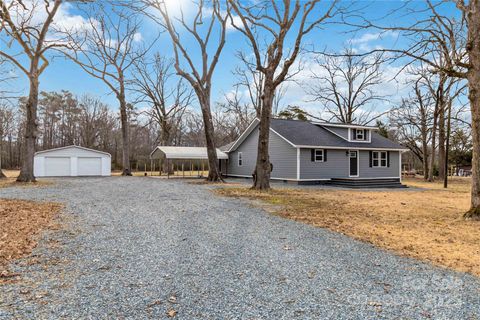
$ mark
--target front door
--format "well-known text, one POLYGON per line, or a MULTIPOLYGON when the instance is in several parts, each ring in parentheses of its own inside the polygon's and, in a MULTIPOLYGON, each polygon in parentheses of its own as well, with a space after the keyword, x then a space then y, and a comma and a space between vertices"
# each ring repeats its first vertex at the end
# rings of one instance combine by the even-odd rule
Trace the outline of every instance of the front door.
POLYGON ((349 151, 349 176, 352 177, 358 177, 358 151, 349 151))

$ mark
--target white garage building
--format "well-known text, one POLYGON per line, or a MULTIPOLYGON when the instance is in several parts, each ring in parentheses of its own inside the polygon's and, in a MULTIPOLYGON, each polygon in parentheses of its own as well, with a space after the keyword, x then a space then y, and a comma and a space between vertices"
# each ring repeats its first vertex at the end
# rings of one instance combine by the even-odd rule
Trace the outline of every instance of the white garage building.
POLYGON ((34 175, 37 177, 74 176, 111 176, 111 154, 78 146, 73 145, 69 146, 41 151, 36 153, 34 159, 34 175))

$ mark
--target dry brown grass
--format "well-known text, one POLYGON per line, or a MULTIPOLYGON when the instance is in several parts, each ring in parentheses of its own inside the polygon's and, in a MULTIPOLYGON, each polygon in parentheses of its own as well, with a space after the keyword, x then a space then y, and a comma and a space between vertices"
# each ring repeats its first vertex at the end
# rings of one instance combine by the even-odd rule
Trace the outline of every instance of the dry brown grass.
POLYGON ((451 181, 450 188, 445 191, 439 182, 428 183, 418 179, 408 179, 404 182, 410 186, 430 188, 422 190, 363 191, 359 190, 309 189, 277 189, 267 192, 252 191, 246 187, 224 188, 216 191, 222 195, 262 200, 272 205, 273 211, 280 216, 336 231, 387 249, 393 250, 400 254, 426 260, 438 265, 474 274, 480 277, 480 222, 462 220, 462 214, 469 209, 470 193, 470 180, 457 178, 451 181))
POLYGON ((53 182, 46 180, 38 180, 34 183, 22 183, 16 182, 16 178, 17 178, 20 172, 19 170, 3 170, 3 171, 7 177, 6 179, 0 179, 0 188, 17 186, 26 187, 41 187, 49 185, 53 184, 51 183, 53 182))
POLYGON ((8 270, 8 262, 12 260, 28 255, 37 244, 36 239, 37 235, 44 229, 54 227, 53 219, 62 207, 59 203, 42 203, 30 201, 0 199, 0 283, 10 280, 14 275, 10 274, 8 270))

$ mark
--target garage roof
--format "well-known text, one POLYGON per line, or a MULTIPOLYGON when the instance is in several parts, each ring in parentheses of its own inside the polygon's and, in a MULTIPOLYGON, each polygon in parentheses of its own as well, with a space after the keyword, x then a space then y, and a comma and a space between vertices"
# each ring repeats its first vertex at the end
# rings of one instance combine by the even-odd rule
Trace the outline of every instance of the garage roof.
POLYGON ((54 151, 69 149, 73 148, 78 149, 94 152, 99 153, 110 156, 111 158, 111 156, 109 153, 97 150, 79 146, 75 145, 71 145, 69 146, 61 147, 57 148, 49 149, 36 152, 35 155, 46 153, 54 151))
MULTIPOLYGON (((158 159, 162 158, 171 159, 181 159, 204 160, 208 160, 207 147, 189 147, 167 146, 159 146, 154 149, 150 155, 150 159, 158 159)), ((216 148, 218 159, 228 159, 228 155, 216 148)))

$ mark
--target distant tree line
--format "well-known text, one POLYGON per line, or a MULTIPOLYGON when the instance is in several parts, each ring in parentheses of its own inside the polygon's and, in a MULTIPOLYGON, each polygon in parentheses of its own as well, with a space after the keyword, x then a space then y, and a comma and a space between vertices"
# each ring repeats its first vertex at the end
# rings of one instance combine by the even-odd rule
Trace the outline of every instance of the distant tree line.
MULTIPOLYGON (((122 169, 122 154, 123 150, 120 115, 117 111, 101 101, 98 97, 88 95, 76 96, 67 90, 59 92, 43 92, 39 93, 38 110, 38 133, 36 143, 36 151, 72 145, 76 145, 96 149, 110 153, 112 157, 113 167, 118 170, 122 169)), ((158 117, 151 116, 158 106, 154 105, 142 111, 128 103, 127 110, 129 125, 130 153, 130 167, 134 169, 138 166, 143 169, 146 163, 149 167, 150 162, 148 156, 156 145, 204 146, 203 125, 201 117, 196 110, 189 105, 183 106, 181 115, 167 114, 172 116, 158 117), (165 135, 168 127, 168 139, 165 135)), ((22 161, 22 148, 25 141, 23 134, 26 120, 25 109, 26 97, 21 97, 12 105, 4 104, 0 106, 0 160, 2 169, 17 169, 21 167, 22 161)), ((230 142, 237 137, 253 117, 249 116, 243 123, 238 123, 236 115, 226 109, 226 104, 217 104, 214 109, 213 121, 215 128, 215 140, 217 145, 221 146, 230 142)))

